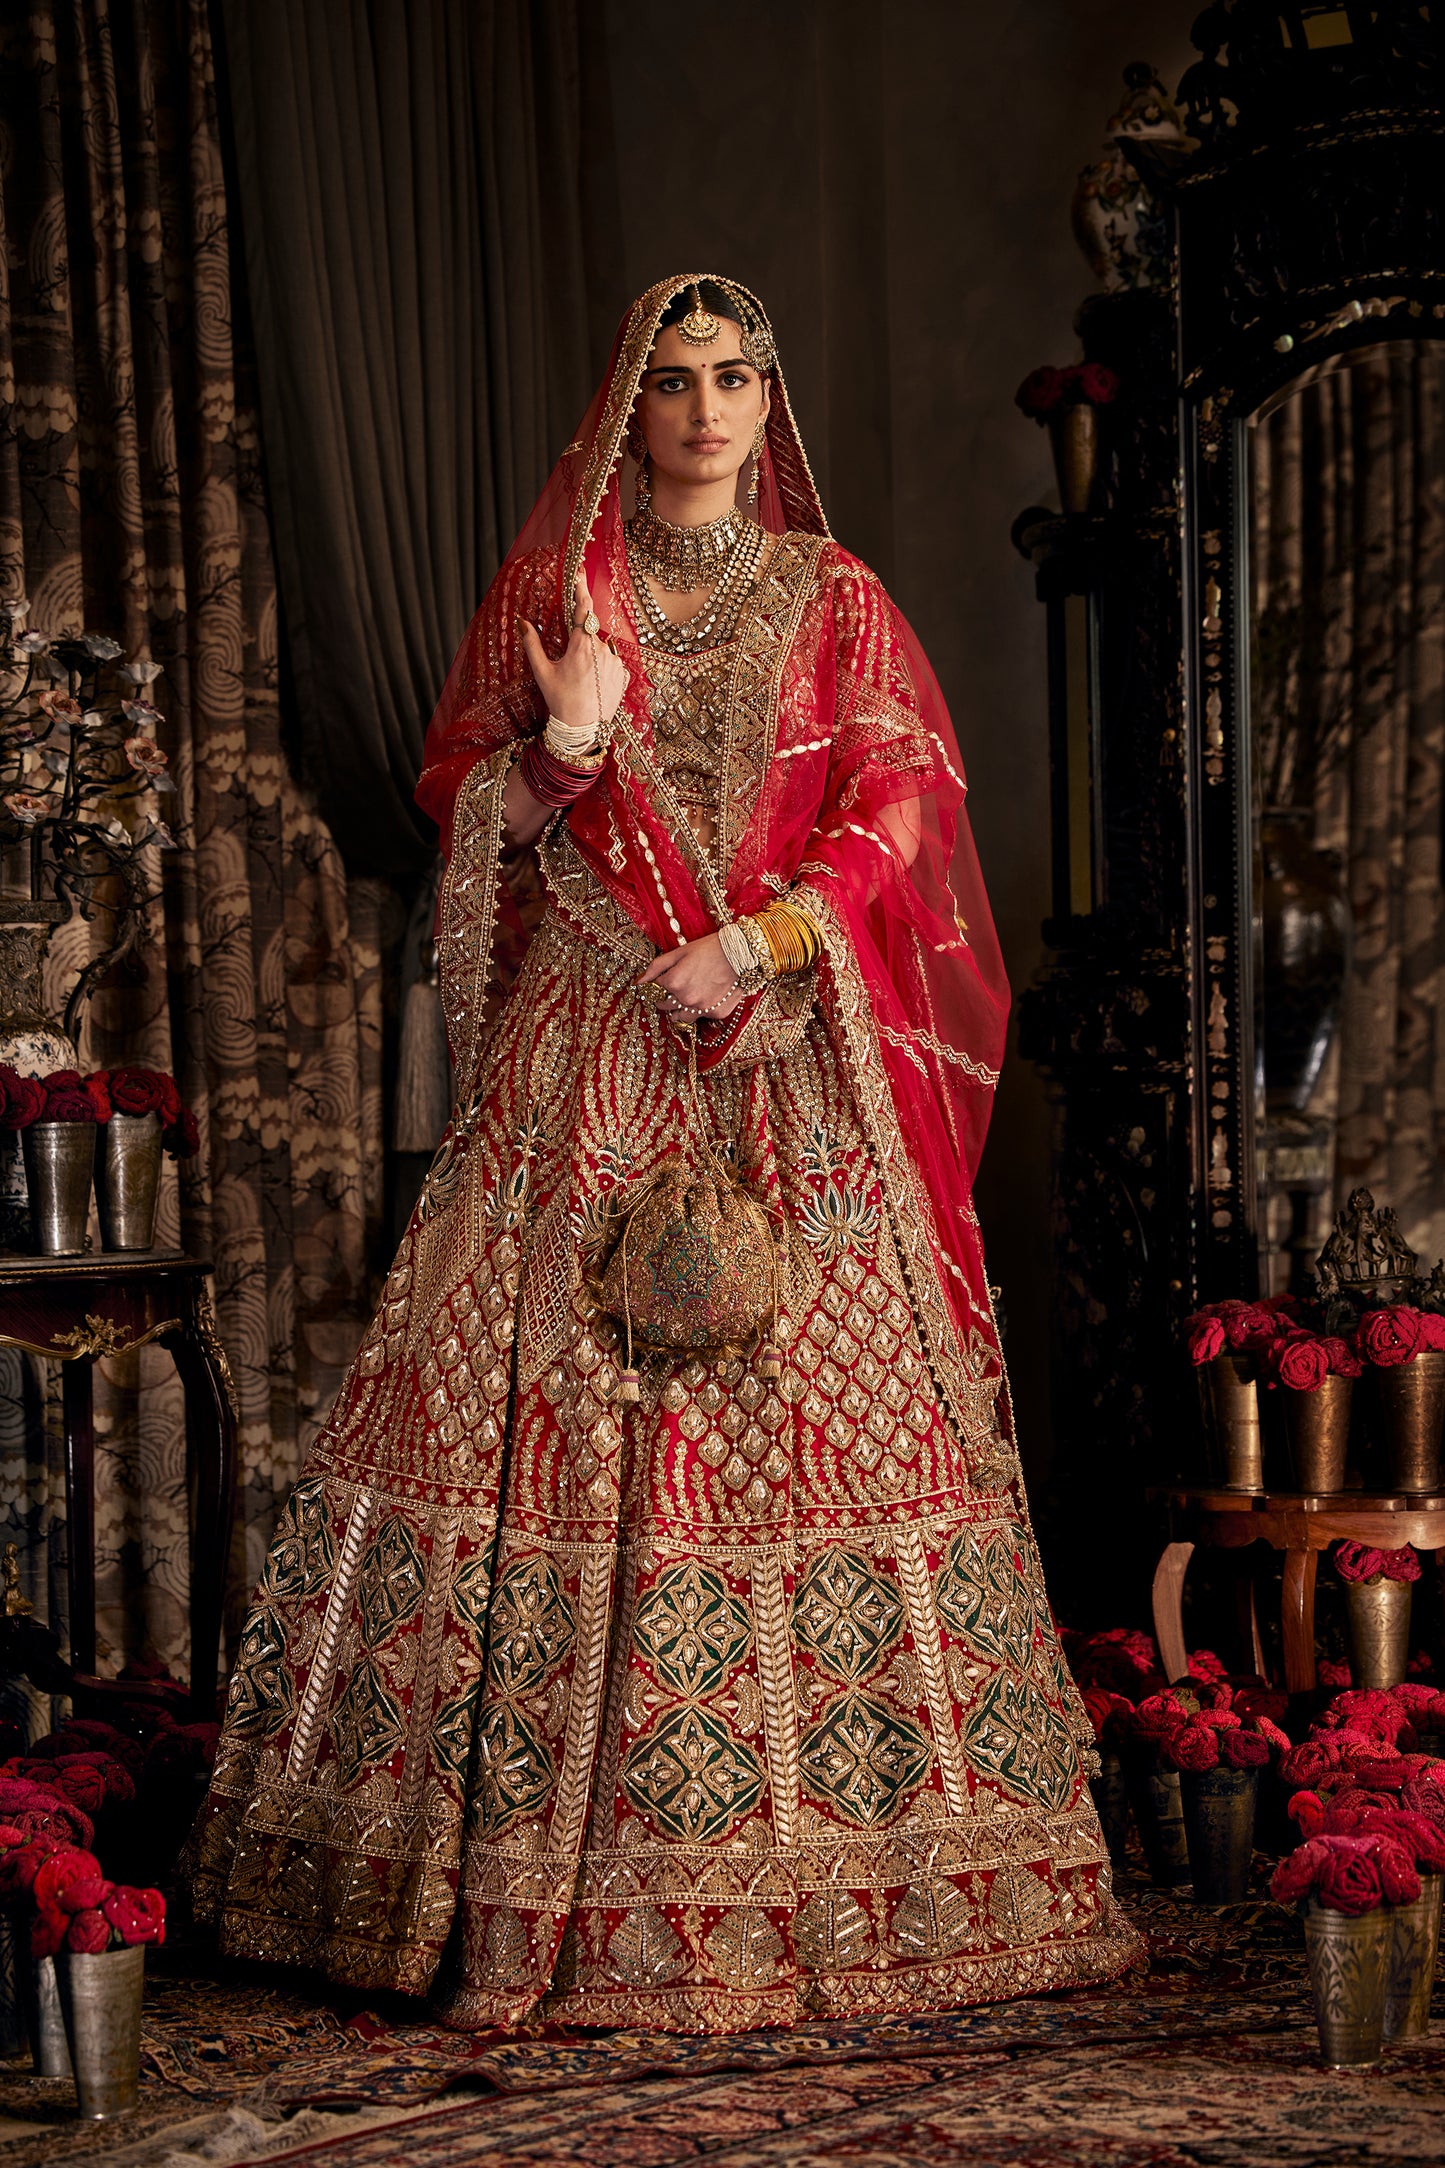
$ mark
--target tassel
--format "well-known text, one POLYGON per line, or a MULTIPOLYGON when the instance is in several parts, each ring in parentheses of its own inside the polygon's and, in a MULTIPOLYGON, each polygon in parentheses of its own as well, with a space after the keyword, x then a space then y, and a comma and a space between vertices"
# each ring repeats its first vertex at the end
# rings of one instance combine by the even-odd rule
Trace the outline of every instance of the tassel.
POLYGON ((433 1153, 449 1118, 451 1102, 450 1062, 435 946, 429 943, 421 974, 407 990, 403 1010, 396 1081, 393 1144, 397 1152, 433 1153))
POLYGON ((782 1362, 781 1351, 773 1340, 767 1338, 761 1345, 756 1366, 758 1376, 765 1381, 775 1381, 781 1376, 782 1362))
POLYGON ((639 1373, 635 1367, 627 1366, 620 1371, 612 1396, 613 1404, 624 1405, 634 1405, 640 1401, 640 1380, 639 1373))

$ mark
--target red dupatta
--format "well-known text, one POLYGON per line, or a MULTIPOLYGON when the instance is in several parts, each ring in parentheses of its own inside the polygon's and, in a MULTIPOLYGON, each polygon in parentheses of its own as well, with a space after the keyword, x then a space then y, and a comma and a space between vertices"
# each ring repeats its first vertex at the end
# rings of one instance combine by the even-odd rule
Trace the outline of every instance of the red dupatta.
POLYGON ((860 1059, 880 1064, 898 1129, 931 1214, 944 1287, 966 1332, 991 1316, 971 1195, 1004 1042, 1009 993, 964 807, 965 786, 947 706, 916 637, 872 574, 831 540, 779 369, 775 365, 756 515, 773 534, 816 537, 813 598, 788 631, 771 696, 780 724, 747 817, 727 843, 725 893, 711 889, 650 785, 652 738, 648 693, 621 539, 635 471, 625 448, 628 423, 662 314, 678 291, 707 278, 733 295, 746 329, 769 331, 763 308, 737 281, 691 272, 651 287, 622 321, 602 384, 472 622, 450 672, 427 737, 418 802, 439 823, 448 853, 456 798, 478 760, 539 729, 543 714, 518 636, 518 617, 533 619, 554 649, 564 641, 577 568, 584 569, 595 606, 632 675, 604 778, 569 811, 568 827, 594 874, 659 950, 712 931, 722 904, 736 916, 759 907, 779 885, 799 885, 831 925, 823 996, 843 1009, 860 1059))

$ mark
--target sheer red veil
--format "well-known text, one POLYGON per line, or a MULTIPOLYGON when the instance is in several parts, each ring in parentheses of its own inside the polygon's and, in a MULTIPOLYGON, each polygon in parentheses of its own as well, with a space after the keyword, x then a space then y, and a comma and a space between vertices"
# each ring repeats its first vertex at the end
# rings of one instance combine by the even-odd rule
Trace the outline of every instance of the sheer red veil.
MULTIPOLYGON (((805 612, 779 671, 778 711, 787 718, 749 814, 725 849, 727 907, 736 915, 759 908, 780 884, 794 882, 826 907, 833 935, 819 996, 836 1011, 866 1002, 866 1035, 926 1204, 943 1287, 967 1336, 994 1337, 971 1194, 1006 1032, 1008 990, 964 807, 965 784, 946 704, 918 640, 872 575, 833 541, 776 363, 755 514, 770 531, 820 537, 817 601, 805 612)), ((518 615, 535 620, 554 651, 566 637, 575 572, 583 568, 598 612, 633 675, 620 722, 638 744, 651 746, 651 723, 621 534, 636 471, 626 448, 628 424, 661 317, 678 292, 704 281, 730 295, 744 331, 772 338, 761 304, 734 280, 693 272, 655 284, 625 316, 602 383, 484 600, 454 662, 428 733, 417 802, 439 822, 447 851, 456 796, 476 760, 537 729, 543 719, 517 633, 518 615)), ((633 766, 615 759, 568 816, 573 836, 595 874, 659 949, 676 946, 652 866, 688 939, 717 923, 695 869, 633 766)))

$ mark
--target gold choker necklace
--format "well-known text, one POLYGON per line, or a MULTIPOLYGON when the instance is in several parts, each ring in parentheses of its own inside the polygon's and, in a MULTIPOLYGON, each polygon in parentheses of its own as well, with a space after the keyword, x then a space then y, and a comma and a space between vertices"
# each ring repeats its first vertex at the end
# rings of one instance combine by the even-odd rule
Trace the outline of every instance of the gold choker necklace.
POLYGON ((684 594, 712 587, 727 569, 738 548, 753 525, 736 505, 716 520, 697 526, 678 526, 660 517, 648 507, 638 509, 626 526, 627 549, 632 560, 666 592, 684 594))

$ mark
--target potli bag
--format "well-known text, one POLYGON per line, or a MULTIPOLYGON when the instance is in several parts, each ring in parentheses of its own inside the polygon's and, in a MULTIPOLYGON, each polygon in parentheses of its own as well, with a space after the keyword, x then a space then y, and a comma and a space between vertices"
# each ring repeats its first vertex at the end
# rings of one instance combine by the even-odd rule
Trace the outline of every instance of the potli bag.
POLYGON ((688 1078, 700 1149, 695 1162, 684 1156, 670 1157, 645 1179, 625 1213, 614 1222, 589 1279, 601 1307, 622 1327, 626 1337, 626 1361, 613 1397, 620 1403, 636 1403, 641 1394, 633 1346, 680 1355, 738 1356, 756 1350, 759 1377, 778 1378, 782 1361, 776 1343, 780 1288, 777 1238, 763 1205, 710 1142, 697 1088, 696 1041, 689 1033, 688 1078))

